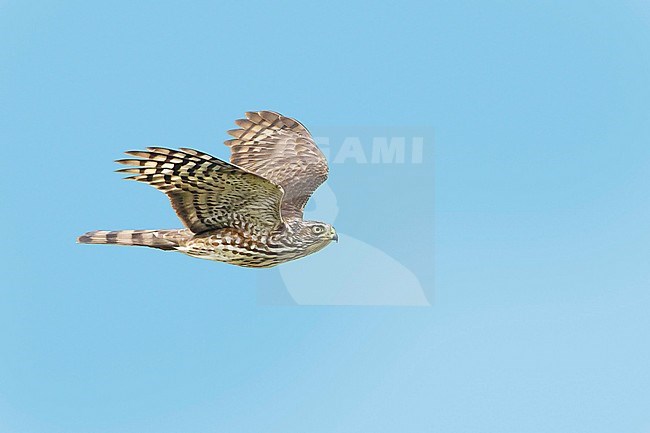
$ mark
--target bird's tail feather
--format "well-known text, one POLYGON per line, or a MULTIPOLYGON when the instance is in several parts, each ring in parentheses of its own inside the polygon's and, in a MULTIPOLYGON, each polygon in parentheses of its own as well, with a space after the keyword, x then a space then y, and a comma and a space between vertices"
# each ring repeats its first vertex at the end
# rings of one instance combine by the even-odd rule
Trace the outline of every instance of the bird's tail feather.
POLYGON ((165 250, 173 250, 182 245, 191 235, 187 229, 178 229, 174 230, 131 230, 105 231, 101 230, 88 232, 78 237, 77 242, 85 244, 109 244, 133 246, 143 246, 165 250))

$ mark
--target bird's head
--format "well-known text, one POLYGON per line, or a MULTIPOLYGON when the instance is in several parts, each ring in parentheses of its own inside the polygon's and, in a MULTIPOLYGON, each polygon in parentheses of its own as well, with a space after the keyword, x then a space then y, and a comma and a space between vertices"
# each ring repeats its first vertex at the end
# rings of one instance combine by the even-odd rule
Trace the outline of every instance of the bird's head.
POLYGON ((312 252, 318 251, 328 245, 332 241, 338 242, 338 236, 334 227, 326 223, 314 221, 303 221, 299 229, 298 237, 306 243, 306 248, 312 252))

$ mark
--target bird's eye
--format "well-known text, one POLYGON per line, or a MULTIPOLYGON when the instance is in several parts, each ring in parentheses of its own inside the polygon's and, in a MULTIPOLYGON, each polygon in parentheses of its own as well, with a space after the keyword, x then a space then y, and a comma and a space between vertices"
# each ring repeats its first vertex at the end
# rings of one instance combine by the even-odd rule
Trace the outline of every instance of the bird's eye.
POLYGON ((321 226, 314 226, 312 229, 313 233, 318 234, 322 233, 324 230, 325 229, 321 226))

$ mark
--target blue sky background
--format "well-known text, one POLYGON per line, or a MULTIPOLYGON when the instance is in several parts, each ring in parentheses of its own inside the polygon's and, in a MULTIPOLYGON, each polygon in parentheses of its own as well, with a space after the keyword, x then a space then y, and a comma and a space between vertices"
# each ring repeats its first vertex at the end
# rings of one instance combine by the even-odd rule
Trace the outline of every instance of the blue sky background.
MULTIPOLYGON (((0 0, 0 116, 2 224, 0 307, 0 433, 119 432, 559 432, 650 432, 650 266, 650 169, 650 5, 642 1, 506 2, 328 2, 320 5, 301 2, 39 2, 0 0), (112 162, 124 150, 148 145, 193 146, 225 158, 228 150, 220 144, 235 118, 250 109, 272 109, 297 117, 307 125, 425 125, 435 129, 435 245, 403 239, 426 251, 435 248, 435 297, 432 308, 261 306, 256 300, 255 274, 248 270, 148 250, 75 246, 74 236, 93 228, 174 227, 179 225, 162 193, 119 181, 112 162)), ((412 192, 413 203, 433 188, 412 192)), ((338 190, 353 177, 338 178, 338 190)))

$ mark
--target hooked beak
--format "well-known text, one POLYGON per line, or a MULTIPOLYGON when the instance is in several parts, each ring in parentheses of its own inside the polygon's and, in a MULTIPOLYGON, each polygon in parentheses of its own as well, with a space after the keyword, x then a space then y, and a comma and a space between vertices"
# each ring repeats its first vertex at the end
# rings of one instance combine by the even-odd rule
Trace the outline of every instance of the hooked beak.
POLYGON ((338 235, 334 229, 332 229, 332 235, 331 239, 338 243, 338 235))

